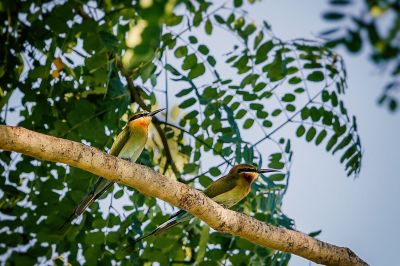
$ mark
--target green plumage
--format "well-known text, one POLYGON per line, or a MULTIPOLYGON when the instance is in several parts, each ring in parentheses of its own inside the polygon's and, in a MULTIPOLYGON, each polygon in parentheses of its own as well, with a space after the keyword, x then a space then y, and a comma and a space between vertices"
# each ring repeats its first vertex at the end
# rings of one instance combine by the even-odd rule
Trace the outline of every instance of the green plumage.
MULTIPOLYGON (((258 173, 272 172, 274 170, 259 170, 253 165, 241 164, 234 167, 230 170, 229 174, 217 180, 211 184, 204 190, 204 194, 212 199, 219 204, 227 208, 230 208, 235 205, 248 195, 250 191, 251 185, 254 180, 258 175, 258 173)), ((185 221, 190 220, 193 216, 189 213, 183 210, 181 210, 175 214, 167 221, 148 234, 135 240, 139 241, 153 235, 157 235, 185 221)))
MULTIPOLYGON (((148 136, 148 128, 145 124, 141 123, 137 123, 137 120, 133 120, 128 122, 127 126, 119 133, 114 142, 110 150, 109 154, 121 158, 128 160, 134 163, 140 155, 143 150, 147 140, 148 136)), ((90 204, 97 199, 115 183, 99 177, 95 184, 89 193, 80 203, 74 210, 73 212, 63 224, 60 228, 61 229, 83 213, 90 204)), ((141 119, 148 119, 146 118, 138 118, 141 119)))

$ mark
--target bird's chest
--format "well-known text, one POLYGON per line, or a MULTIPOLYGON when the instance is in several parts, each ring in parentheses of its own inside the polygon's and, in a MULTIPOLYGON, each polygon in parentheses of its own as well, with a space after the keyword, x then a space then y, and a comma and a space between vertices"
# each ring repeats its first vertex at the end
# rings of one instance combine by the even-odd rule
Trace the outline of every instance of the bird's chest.
POLYGON ((213 199, 217 202, 228 208, 229 208, 235 205, 240 201, 248 194, 249 190, 249 189, 248 185, 244 184, 242 185, 244 186, 237 186, 231 190, 216 197, 213 199))
POLYGON ((122 149, 119 154, 118 157, 130 160, 130 161, 135 162, 138 158, 143 150, 146 143, 147 137, 147 136, 135 134, 132 134, 132 135, 127 141, 122 149))

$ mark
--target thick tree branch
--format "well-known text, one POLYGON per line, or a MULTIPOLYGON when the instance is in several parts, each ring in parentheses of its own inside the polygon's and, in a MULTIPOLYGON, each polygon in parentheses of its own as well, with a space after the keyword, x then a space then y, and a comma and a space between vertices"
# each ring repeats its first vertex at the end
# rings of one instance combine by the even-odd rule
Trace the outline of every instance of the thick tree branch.
POLYGON ((166 177, 144 166, 130 163, 124 160, 108 155, 94 148, 79 143, 34 132, 23 128, 0 125, 0 149, 22 153, 38 159, 64 163, 85 170, 102 177, 134 188, 146 195, 156 197, 188 211, 218 231, 242 237, 252 242, 262 246, 295 254, 320 264, 333 265, 369 265, 349 249, 336 246, 320 241, 300 232, 268 225, 245 215, 223 208, 200 192, 184 184, 166 177))

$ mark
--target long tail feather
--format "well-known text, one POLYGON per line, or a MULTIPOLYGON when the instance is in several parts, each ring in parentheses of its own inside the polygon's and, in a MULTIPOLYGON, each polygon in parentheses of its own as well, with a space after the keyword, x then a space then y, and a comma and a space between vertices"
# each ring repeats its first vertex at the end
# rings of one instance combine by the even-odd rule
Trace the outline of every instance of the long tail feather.
POLYGON ((115 183, 113 182, 106 183, 106 186, 100 190, 101 191, 96 192, 100 186, 100 184, 106 181, 102 178, 99 178, 88 195, 84 198, 74 210, 72 213, 59 228, 59 230, 62 230, 66 225, 71 223, 71 222, 82 214, 88 207, 91 203, 97 199, 107 190, 115 183))
POLYGON ((69 224, 83 213, 89 205, 93 202, 96 195, 97 194, 91 193, 86 196, 74 210, 71 214, 59 228, 59 230, 61 230, 68 224, 69 224))
POLYGON ((180 221, 171 221, 166 224, 162 224, 162 225, 158 227, 154 230, 146 235, 142 236, 135 240, 135 242, 138 242, 143 240, 149 237, 154 235, 155 236, 162 233, 162 232, 166 231, 182 222, 180 221))
POLYGON ((149 233, 135 240, 135 242, 138 242, 143 240, 149 237, 154 235, 155 236, 160 234, 181 223, 191 219, 192 217, 191 215, 184 211, 179 211, 179 212, 175 214, 168 220, 156 228, 156 229, 149 233))

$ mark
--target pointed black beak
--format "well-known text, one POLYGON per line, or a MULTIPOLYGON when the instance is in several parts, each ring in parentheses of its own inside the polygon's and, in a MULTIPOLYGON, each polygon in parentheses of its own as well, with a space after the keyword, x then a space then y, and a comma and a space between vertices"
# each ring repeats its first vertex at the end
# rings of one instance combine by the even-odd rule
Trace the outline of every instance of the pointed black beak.
POLYGON ((261 169, 257 171, 257 172, 261 174, 264 173, 279 172, 281 172, 279 170, 271 169, 261 169))
POLYGON ((167 108, 163 108, 156 110, 149 113, 148 116, 152 116, 152 117, 156 115, 156 114, 165 110, 167 108))

